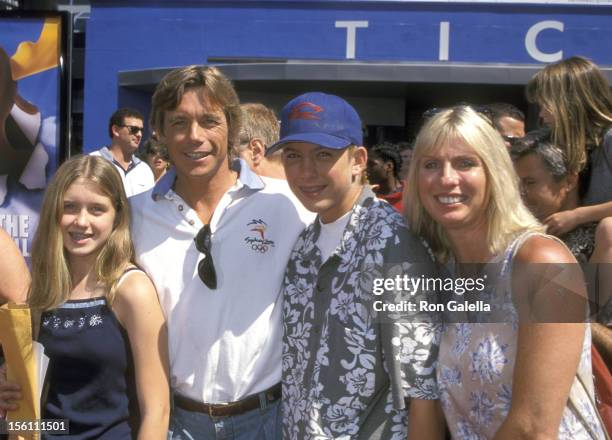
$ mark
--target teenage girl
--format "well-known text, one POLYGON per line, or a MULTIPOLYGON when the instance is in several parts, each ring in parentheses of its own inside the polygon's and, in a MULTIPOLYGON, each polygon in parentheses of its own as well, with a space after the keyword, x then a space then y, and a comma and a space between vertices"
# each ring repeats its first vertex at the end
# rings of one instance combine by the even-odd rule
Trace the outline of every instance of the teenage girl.
MULTIPOLYGON (((70 439, 166 439, 169 415, 168 357, 166 327, 155 290, 149 278, 133 264, 134 251, 129 232, 130 217, 128 204, 119 174, 111 163, 100 157, 80 156, 69 160, 60 167, 46 192, 32 252, 32 282, 27 300, 36 317, 34 328, 50 359, 46 377, 47 389, 42 411, 43 419, 69 419, 70 433, 70 439)), ((0 410, 15 409, 21 396, 19 385, 8 383, 0 376, 0 410)))

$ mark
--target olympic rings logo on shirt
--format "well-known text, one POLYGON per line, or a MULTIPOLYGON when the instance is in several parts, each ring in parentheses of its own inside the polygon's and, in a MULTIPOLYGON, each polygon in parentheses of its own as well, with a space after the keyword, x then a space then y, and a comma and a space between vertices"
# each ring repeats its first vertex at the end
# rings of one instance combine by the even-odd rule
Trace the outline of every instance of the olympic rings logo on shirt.
POLYGON ((268 245, 264 244, 256 243, 252 243, 251 245, 251 249, 257 251, 261 253, 263 253, 267 252, 269 248, 268 245))

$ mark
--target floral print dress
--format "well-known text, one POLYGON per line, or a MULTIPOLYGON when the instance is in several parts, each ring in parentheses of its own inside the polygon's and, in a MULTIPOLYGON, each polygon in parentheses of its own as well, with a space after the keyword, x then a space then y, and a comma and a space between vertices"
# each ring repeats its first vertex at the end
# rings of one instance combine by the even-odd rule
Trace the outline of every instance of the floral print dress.
MULTIPOLYGON (((511 318, 509 323, 461 323, 445 324, 442 333, 437 371, 437 378, 443 411, 453 439, 460 440, 485 440, 493 437, 508 414, 512 399, 512 385, 518 334, 518 314, 514 309, 510 314, 511 318)), ((581 381, 575 378, 570 391, 570 397, 564 410, 559 430, 558 439, 606 439, 593 403, 594 390, 591 369, 591 331, 587 325, 577 376, 588 379, 581 381)), ((511 301, 512 296, 510 277, 513 257, 522 242, 534 233, 525 233, 515 240, 502 256, 501 273, 504 296, 511 301)))

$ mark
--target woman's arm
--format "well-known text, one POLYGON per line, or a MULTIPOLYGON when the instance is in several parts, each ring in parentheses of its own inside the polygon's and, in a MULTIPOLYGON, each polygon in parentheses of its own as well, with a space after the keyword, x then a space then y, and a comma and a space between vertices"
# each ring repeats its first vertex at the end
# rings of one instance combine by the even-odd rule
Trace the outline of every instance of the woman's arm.
POLYGON ((445 437, 445 421, 439 400, 433 400, 411 399, 409 407, 408 424, 408 439, 411 440, 417 439, 422 440, 443 440, 445 437))
POLYGON ((560 422, 580 360, 586 324, 580 323, 586 316, 585 290, 582 275, 574 258, 563 245, 543 237, 532 237, 526 242, 517 255, 513 276, 513 292, 522 291, 514 297, 519 304, 519 315, 526 318, 519 324, 516 360, 513 375, 512 400, 508 416, 496 434, 495 439, 557 439, 560 422), (532 310, 527 310, 527 302, 532 310), (531 316, 525 317, 529 311, 531 316))
POLYGON ((11 238, 4 230, 0 228, 0 248, 3 256, 0 265, 0 280, 3 280, 0 284, 0 304, 6 302, 25 303, 30 282, 30 276, 29 271, 24 259, 11 238))
POLYGON ((560 236, 574 229, 578 226, 586 223, 597 222, 606 217, 612 216, 612 201, 596 205, 581 206, 571 210, 561 211, 553 214, 546 218, 543 222, 547 227, 547 232, 553 235, 560 236))
POLYGON ((167 329, 155 289, 149 278, 143 273, 138 271, 130 274, 121 283, 117 290, 113 308, 119 320, 128 333, 133 357, 141 420, 137 439, 166 439, 169 421, 170 403, 168 376, 168 352, 167 329))

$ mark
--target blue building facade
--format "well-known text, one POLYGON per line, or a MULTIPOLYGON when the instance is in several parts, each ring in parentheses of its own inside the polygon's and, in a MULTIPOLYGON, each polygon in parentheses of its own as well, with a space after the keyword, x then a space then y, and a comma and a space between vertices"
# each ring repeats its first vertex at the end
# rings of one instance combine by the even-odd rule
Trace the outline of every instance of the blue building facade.
POLYGON ((191 64, 219 64, 235 82, 242 100, 259 100, 276 107, 293 94, 316 87, 352 97, 365 120, 378 125, 401 125, 409 109, 408 103, 413 97, 424 106, 431 104, 426 95, 450 95, 453 83, 463 85, 467 94, 471 86, 487 85, 496 87, 514 95, 543 64, 574 55, 586 56, 599 64, 610 78, 612 62, 612 5, 585 5, 380 1, 160 1, 133 0, 128 2, 93 1, 87 32, 84 95, 84 150, 89 151, 107 142, 107 122, 111 113, 120 106, 133 106, 147 114, 153 89, 157 81, 171 68, 191 64))

